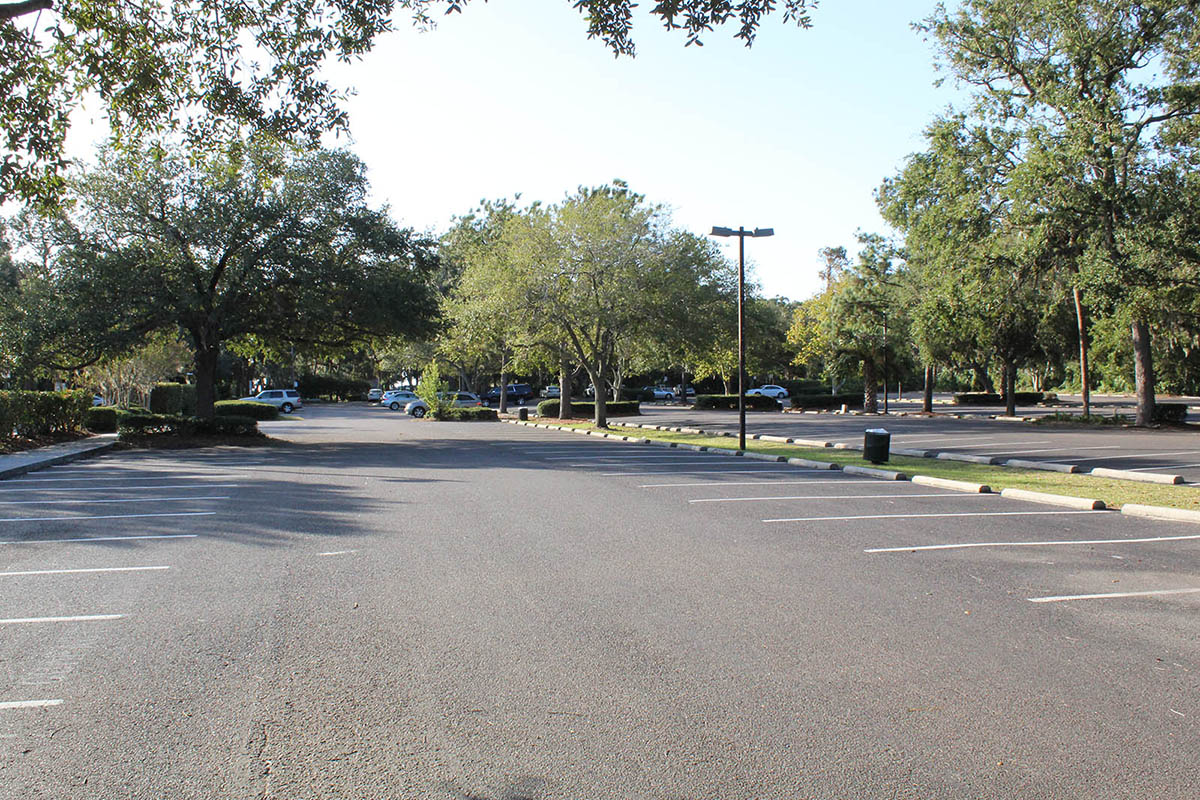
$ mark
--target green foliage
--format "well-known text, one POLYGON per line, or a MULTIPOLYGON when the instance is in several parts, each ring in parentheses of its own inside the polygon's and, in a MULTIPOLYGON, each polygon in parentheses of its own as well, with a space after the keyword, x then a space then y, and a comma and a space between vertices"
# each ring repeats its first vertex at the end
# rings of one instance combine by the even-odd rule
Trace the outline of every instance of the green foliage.
MULTIPOLYGON (((613 416, 633 416, 640 415, 640 404, 636 401, 608 401, 605 406, 609 414, 613 416)), ((549 399, 539 403, 537 409, 538 417, 559 417, 560 401, 556 399, 549 399)), ((595 409, 595 404, 590 402, 571 402, 569 406, 572 417, 594 417, 595 409)))
POLYGON ((149 408, 153 414, 181 414, 183 407, 183 385, 173 382, 157 383, 152 389, 149 398, 149 408))
MULTIPOLYGON (((693 408, 697 410, 736 410, 738 406, 738 395, 720 395, 702 394, 695 397, 693 408)), ((774 398, 755 395, 745 396, 745 409, 755 411, 778 411, 780 407, 779 402, 774 398)))
POLYGON ((279 409, 273 405, 254 401, 242 401, 230 400, 215 402, 215 416, 243 416, 262 421, 269 421, 279 419, 279 409))
POLYGON ((94 433, 109 433, 117 431, 117 408, 109 406, 87 408, 85 416, 85 428, 94 433))
POLYGON ((843 404, 849 409, 862 409, 864 402, 864 396, 862 392, 850 392, 835 394, 826 393, 808 394, 793 394, 789 399, 792 408, 801 409, 813 409, 830 410, 839 409, 843 404))
POLYGON ((450 409, 455 407, 453 399, 448 394, 448 383, 442 379, 438 362, 433 360, 422 372, 422 378, 415 390, 415 394, 428 405, 428 414, 436 419, 442 418, 442 415, 450 409))
POLYGON ((441 410, 437 415, 431 415, 435 419, 441 421, 495 421, 499 419, 497 410, 485 407, 452 407, 441 410))
MULTIPOLYGON (((958 405, 997 405, 1003 402, 1003 396, 997 393, 977 392, 968 392, 954 394, 954 402, 958 405)), ((1014 392, 1015 402, 1019 405, 1035 405, 1046 401, 1046 394, 1042 392, 1014 392)))
POLYGON ((1153 419, 1154 423, 1181 424, 1185 422, 1188 411, 1188 407, 1186 403, 1164 403, 1160 402, 1155 404, 1153 419))
POLYGON ((92 406, 92 396, 90 392, 76 391, 50 392, 9 390, 0 392, 0 435, 34 436, 79 431, 85 427, 86 413, 92 406))
POLYGON ((333 375, 320 375, 304 374, 298 380, 301 396, 307 398, 322 398, 341 401, 352 400, 364 400, 371 387, 368 381, 333 375))
POLYGON ((225 436, 257 437, 261 435, 257 428, 257 421, 254 417, 239 415, 220 415, 210 418, 186 417, 174 414, 143 413, 118 410, 116 416, 118 436, 122 438, 160 437, 225 436))

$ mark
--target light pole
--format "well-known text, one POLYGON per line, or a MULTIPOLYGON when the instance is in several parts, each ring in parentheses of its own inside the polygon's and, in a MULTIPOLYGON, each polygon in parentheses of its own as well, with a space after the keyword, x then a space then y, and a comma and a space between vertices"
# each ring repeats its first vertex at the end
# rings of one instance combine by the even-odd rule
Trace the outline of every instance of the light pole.
POLYGON ((739 262, 737 297, 738 379, 739 443, 739 450, 746 450, 745 401, 745 353, 744 330, 744 240, 747 236, 754 237, 771 237, 775 232, 770 228, 757 228, 751 231, 740 226, 736 231, 730 228, 714 226, 710 235, 724 237, 736 236, 739 240, 739 262))

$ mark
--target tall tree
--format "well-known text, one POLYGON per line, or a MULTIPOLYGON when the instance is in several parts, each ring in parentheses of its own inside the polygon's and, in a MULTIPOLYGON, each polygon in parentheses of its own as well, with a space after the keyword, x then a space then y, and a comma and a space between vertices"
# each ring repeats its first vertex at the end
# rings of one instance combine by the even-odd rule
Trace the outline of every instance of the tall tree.
MULTIPOLYGON (((1082 264, 1097 282, 1128 289, 1127 299, 1160 283, 1161 276, 1148 269, 1129 244, 1129 234, 1145 221, 1146 195, 1144 176, 1163 153, 1163 125, 1194 119, 1200 114, 1200 67, 1195 54, 1200 35, 1200 6, 1193 0, 967 0, 952 13, 942 6, 922 26, 935 37, 948 67, 956 78, 975 88, 979 112, 1018 132, 1045 131, 1038 143, 1051 143, 1066 162, 1083 165, 1077 190, 1088 221, 1082 264)), ((1130 324, 1136 379, 1138 425, 1152 422, 1155 384, 1151 348, 1151 332, 1144 303, 1136 303, 1130 324)))
POLYGON ((128 332, 180 328, 194 350, 199 415, 212 415, 217 357, 225 341, 252 335, 269 344, 297 342, 330 346, 351 343, 363 337, 423 332, 436 310, 428 279, 433 269, 432 243, 394 225, 385 214, 367 205, 368 186, 362 163, 346 152, 300 151, 257 138, 196 163, 175 150, 103 158, 103 166, 80 181, 78 208, 55 259, 55 288, 64 310, 65 344, 57 354, 57 362, 87 363, 127 345, 128 332), (76 312, 99 306, 107 322, 98 333, 76 312))

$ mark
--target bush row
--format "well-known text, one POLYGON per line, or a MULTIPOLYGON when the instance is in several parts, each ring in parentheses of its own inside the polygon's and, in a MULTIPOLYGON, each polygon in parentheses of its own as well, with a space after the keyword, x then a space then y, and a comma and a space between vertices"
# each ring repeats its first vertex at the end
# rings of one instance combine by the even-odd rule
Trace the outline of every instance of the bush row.
MULTIPOLYGON (((639 401, 609 401, 605 404, 607 416, 631 416, 640 415, 639 401)), ((594 418, 595 410, 595 404, 591 402, 572 402, 569 406, 572 417, 594 418)), ((542 417, 559 417, 560 402, 557 398, 543 401, 537 405, 537 414, 542 417)))
POLYGON ((116 414, 117 429, 120 436, 171 435, 189 436, 207 435, 260 436, 257 426, 257 420, 249 416, 233 415, 221 415, 208 419, 175 415, 134 412, 118 410, 116 414))
POLYGON ((271 404, 254 401, 227 400, 214 403, 215 414, 221 416, 245 416, 261 421, 269 421, 277 419, 280 413, 278 408, 271 404))
MULTIPOLYGON (((955 405, 1000 405, 1004 403, 1003 395, 997 393, 979 392, 968 392, 954 394, 955 405)), ((1046 392, 1014 392, 1016 405, 1033 405, 1043 402, 1047 399, 1046 392)))
POLYGON ((1155 403, 1152 419, 1154 423, 1180 424, 1185 422, 1188 409, 1187 403, 1155 403))
POLYGON ((85 415, 92 403, 92 393, 77 390, 58 392, 26 391, 0 391, 0 431, 5 436, 32 436, 81 430, 85 424, 85 415))
POLYGON ((303 398, 326 398, 332 400, 365 400, 371 387, 369 382, 337 376, 309 375, 300 376, 298 388, 303 398))
POLYGON ((823 394, 807 394, 793 395, 790 399, 791 407, 798 409, 814 409, 829 410, 840 409, 843 404, 849 409, 861 409, 864 405, 864 397, 862 392, 855 393, 823 394))
POLYGON ((151 390, 149 397, 149 408, 152 413, 159 414, 171 414, 189 416, 194 416, 196 412, 197 401, 196 396, 196 388, 194 384, 182 384, 174 382, 157 383, 151 390))
POLYGON ((490 408, 477 406, 475 407, 451 407, 433 415, 435 419, 443 421, 498 421, 498 410, 490 408))
MULTIPOLYGON (((694 408, 700 410, 736 410, 738 406, 738 395, 718 395, 704 394, 695 396, 694 408)), ((780 406, 775 398, 754 395, 745 397, 745 406, 748 410, 767 411, 779 410, 780 406)))

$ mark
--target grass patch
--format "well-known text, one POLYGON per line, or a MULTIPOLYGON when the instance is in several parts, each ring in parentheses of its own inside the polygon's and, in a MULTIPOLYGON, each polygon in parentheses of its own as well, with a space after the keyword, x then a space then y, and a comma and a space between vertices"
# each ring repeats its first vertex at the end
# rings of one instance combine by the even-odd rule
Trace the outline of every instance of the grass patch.
MULTIPOLYGON (((1004 488, 1015 488, 1055 494, 1103 500, 1108 507, 1117 508, 1127 503, 1152 505, 1200 511, 1200 490, 1190 486, 1177 486, 1132 482, 1079 474, 1070 474, 893 455, 887 464, 877 465, 867 461, 855 450, 803 447, 790 444, 747 439, 747 451, 778 456, 795 457, 838 464, 889 469, 902 472, 909 476, 922 475, 988 485, 995 493, 1004 488)), ((610 428, 607 432, 655 440, 736 450, 736 437, 682 433, 634 428, 610 428)), ((590 422, 555 423, 577 429, 596 429, 590 422)))
POLYGON ((1056 412, 1056 413, 1039 417, 1033 420, 1033 424, 1040 425, 1064 425, 1086 427, 1109 426, 1126 426, 1131 425, 1133 421, 1125 415, 1118 414, 1109 416, 1073 414, 1065 412, 1056 412))

